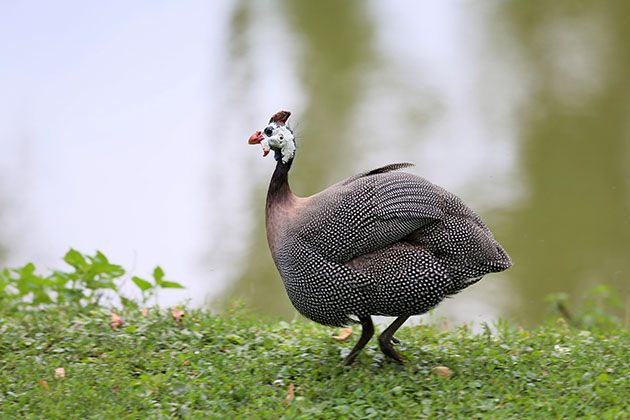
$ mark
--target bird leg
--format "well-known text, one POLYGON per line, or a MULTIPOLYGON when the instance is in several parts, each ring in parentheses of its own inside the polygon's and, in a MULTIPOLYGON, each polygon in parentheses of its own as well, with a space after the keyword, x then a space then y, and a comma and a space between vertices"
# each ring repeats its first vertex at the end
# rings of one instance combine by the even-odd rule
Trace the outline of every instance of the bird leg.
POLYGON ((374 328, 372 320, 369 315, 364 317, 359 317, 359 320, 362 326, 362 332, 360 338, 350 352, 346 357, 342 363, 347 366, 351 364, 373 335, 374 333, 374 328))
POLYGON ((393 347, 394 340, 397 341, 393 336, 394 334, 402 325, 409 317, 407 316, 400 316, 391 324, 388 327, 378 338, 380 350, 387 356, 393 359, 399 363, 403 363, 404 359, 393 347))

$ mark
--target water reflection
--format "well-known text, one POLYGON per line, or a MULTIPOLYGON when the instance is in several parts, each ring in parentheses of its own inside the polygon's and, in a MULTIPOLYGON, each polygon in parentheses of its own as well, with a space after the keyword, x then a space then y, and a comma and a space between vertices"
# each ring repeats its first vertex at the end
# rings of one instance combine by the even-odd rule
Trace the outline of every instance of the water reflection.
POLYGON ((515 318, 539 320, 543 305, 541 296, 554 291, 567 291, 576 302, 582 297, 585 289, 599 283, 614 285, 626 297, 630 290, 627 279, 630 266, 630 179, 630 127, 628 123, 630 100, 627 72, 630 62, 627 44, 630 32, 625 18, 630 10, 626 2, 613 2, 608 4, 586 3, 578 7, 565 1, 564 7, 542 7, 543 2, 513 2, 506 3, 502 12, 518 44, 513 46, 522 54, 524 69, 531 77, 530 92, 520 114, 521 158, 527 181, 527 195, 510 213, 511 222, 507 239, 507 245, 517 263, 512 271, 514 294, 521 298, 512 313, 515 318))

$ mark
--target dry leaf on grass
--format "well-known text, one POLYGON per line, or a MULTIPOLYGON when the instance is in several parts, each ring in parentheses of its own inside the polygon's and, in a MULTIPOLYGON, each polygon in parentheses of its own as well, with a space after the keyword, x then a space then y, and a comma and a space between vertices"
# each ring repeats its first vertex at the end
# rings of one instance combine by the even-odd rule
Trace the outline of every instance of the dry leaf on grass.
POLYGON ((121 317, 114 312, 112 312, 111 315, 111 326, 112 330, 116 330, 124 325, 124 322, 121 317))
POLYGON ((448 378, 449 378, 454 375, 453 374, 452 370, 447 367, 443 366, 437 366, 433 368, 432 367, 431 373, 435 374, 437 376, 448 378))
POLYGON ((184 316, 184 311, 180 309, 175 308, 171 308, 171 310, 170 311, 173 318, 178 326, 180 325, 184 316))
POLYGON ((44 379, 40 379, 38 382, 38 383, 41 387, 43 389, 46 391, 49 391, 49 387, 48 383, 44 379))
POLYGON ((54 374, 55 378, 65 378, 65 369, 62 367, 58 367, 60 368, 56 368, 54 372, 55 372, 54 374))
POLYGON ((291 383, 288 388, 287 394, 284 400, 284 404, 289 405, 295 396, 295 385, 292 383, 291 383))
POLYGON ((352 334, 352 330, 351 326, 346 328, 342 328, 339 333, 338 335, 332 337, 333 339, 337 341, 342 342, 346 341, 350 336, 352 334))
POLYGON ((146 317, 147 315, 148 317, 149 312, 149 308, 146 307, 142 309, 142 315, 146 317))

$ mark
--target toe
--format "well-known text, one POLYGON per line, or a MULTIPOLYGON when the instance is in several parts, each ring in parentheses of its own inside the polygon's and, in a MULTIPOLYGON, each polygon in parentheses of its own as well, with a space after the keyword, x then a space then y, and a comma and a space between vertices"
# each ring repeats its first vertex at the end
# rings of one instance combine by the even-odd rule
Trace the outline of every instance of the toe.
POLYGON ((405 360, 393 347, 392 342, 388 339, 381 339, 379 336, 379 346, 382 352, 388 357, 402 364, 405 360))

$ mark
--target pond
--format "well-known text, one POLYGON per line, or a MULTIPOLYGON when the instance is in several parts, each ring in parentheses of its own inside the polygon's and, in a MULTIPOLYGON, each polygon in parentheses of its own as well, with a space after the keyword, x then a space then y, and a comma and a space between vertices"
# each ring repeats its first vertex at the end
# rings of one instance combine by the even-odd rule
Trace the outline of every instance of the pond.
POLYGON ((435 311, 455 323, 491 321, 503 316, 529 326, 548 317, 546 295, 564 291, 577 308, 591 287, 607 284, 627 310, 630 303, 630 96, 628 3, 509 1, 472 4, 456 1, 434 2, 291 1, 257 2, 237 1, 177 4, 119 3, 106 7, 93 4, 2 4, 0 16, 0 91, 0 241, 2 265, 17 266, 32 260, 42 269, 62 267, 60 258, 70 246, 88 252, 98 249, 137 275, 146 275, 158 263, 170 279, 186 284, 187 290, 160 294, 160 303, 168 305, 184 300, 217 308, 238 298, 260 313, 292 319, 295 315, 267 250, 264 226, 264 196, 274 163, 246 140, 278 109, 288 109, 298 137, 298 152, 290 182, 297 195, 308 195, 357 172, 392 162, 407 161, 417 164, 412 171, 457 194, 481 215, 515 261, 510 271, 489 275, 435 311))

